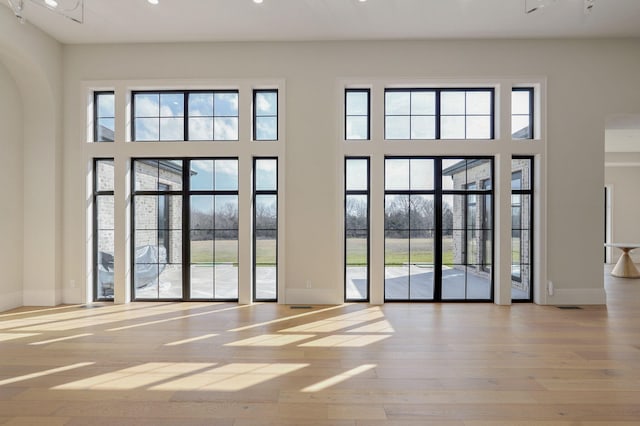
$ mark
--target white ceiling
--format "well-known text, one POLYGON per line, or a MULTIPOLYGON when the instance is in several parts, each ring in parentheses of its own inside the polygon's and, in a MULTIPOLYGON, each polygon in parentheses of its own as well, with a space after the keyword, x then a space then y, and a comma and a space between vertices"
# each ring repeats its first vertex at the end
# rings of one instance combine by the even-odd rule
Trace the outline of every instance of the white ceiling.
POLYGON ((640 0, 596 0, 591 14, 583 14, 584 0, 527 0, 529 4, 544 1, 549 5, 531 14, 525 14, 525 0, 369 0, 363 3, 356 0, 266 0, 261 4, 254 4, 252 0, 161 0, 158 6, 151 5, 145 0, 85 0, 84 24, 77 24, 26 0, 24 18, 61 42, 70 44, 140 42, 213 41, 267 41, 417 39, 508 38, 640 37, 640 0))

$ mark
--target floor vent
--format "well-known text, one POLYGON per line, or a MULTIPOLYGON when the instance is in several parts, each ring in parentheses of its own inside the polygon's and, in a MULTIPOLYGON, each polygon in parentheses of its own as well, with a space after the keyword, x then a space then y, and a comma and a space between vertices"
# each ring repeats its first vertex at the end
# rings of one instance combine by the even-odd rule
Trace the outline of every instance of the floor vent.
POLYGON ((289 308, 294 309, 312 309, 312 306, 302 305, 293 305, 289 308))
POLYGON ((92 309, 101 308, 105 306, 106 305, 100 305, 90 304, 86 304, 88 305, 83 305, 79 307, 82 309, 92 309))
POLYGON ((582 308, 583 307, 575 306, 558 306, 558 309, 571 310, 581 310, 582 308))

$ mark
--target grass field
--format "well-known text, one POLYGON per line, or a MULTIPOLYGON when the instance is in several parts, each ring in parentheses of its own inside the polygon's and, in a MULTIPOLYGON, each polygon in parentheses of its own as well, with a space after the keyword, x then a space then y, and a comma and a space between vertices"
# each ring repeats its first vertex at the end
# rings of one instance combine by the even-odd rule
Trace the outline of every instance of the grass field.
MULTIPOLYGON (((191 241, 191 263, 202 263, 206 264, 219 263, 232 263, 237 265, 238 261, 238 245, 236 240, 219 240, 215 241, 215 260, 214 257, 214 242, 211 240, 191 241)), ((276 240, 258 240, 256 247, 256 260, 258 264, 267 265, 275 265, 276 240)))
MULTIPOLYGON (((385 265, 401 265, 409 263, 408 240, 399 238, 386 238, 385 243, 385 265)), ((410 263, 424 263, 429 264, 434 262, 433 240, 425 238, 412 238, 410 263)), ((237 240, 217 240, 215 244, 215 263, 238 263, 238 253, 237 240)), ((214 263, 214 247, 212 239, 204 241, 192 241, 191 246, 191 263, 214 263)), ((349 238, 347 250, 347 265, 364 265, 366 261, 366 239, 349 238)), ((276 240, 258 240, 256 258, 258 264, 267 265, 275 265, 276 240)), ((443 243, 443 264, 448 265, 453 264, 454 259, 453 238, 444 238, 443 243)), ((518 264, 520 256, 519 244, 513 244, 513 262, 518 264)))
MULTIPOLYGON (((410 261, 412 263, 419 263, 432 264, 434 261, 433 239, 421 238, 411 238, 411 255, 409 260, 409 243, 407 239, 395 238, 387 238, 385 241, 385 265, 401 265, 406 264, 410 261)), ((366 239, 349 238, 348 242, 347 253, 347 265, 361 265, 365 264, 366 258, 366 239)), ((453 238, 445 238, 443 241, 443 264, 453 264, 453 238)))

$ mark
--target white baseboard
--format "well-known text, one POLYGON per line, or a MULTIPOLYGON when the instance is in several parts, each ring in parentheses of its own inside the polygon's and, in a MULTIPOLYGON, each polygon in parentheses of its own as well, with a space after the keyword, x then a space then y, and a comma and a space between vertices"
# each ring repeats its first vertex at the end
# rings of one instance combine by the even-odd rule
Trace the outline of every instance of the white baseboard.
POLYGON ((23 306, 54 306, 60 303, 60 301, 56 300, 56 292, 53 290, 24 290, 23 295, 23 306))
POLYGON ((302 304, 309 305, 313 304, 328 305, 334 305, 341 304, 343 301, 335 296, 334 292, 324 289, 307 289, 293 288, 286 290, 285 304, 302 304))
POLYGON ((19 307, 23 306, 23 295, 21 291, 20 292, 4 293, 0 294, 0 312, 5 311, 19 307))
POLYGON ((553 296, 547 296, 546 304, 551 305, 602 305, 606 304, 606 293, 604 289, 560 289, 556 288, 553 296))

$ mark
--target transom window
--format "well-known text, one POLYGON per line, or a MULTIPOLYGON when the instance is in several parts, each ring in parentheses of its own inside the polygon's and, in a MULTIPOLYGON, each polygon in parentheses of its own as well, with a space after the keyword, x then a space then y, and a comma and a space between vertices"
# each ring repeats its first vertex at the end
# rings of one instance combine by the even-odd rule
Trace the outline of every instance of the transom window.
POLYGON ((512 109, 512 139, 516 140, 521 139, 534 139, 533 124, 533 115, 534 107, 533 88, 512 88, 512 99, 511 103, 512 109))
POLYGON ((93 140, 96 142, 114 142, 115 120, 115 115, 114 92, 110 91, 104 91, 102 92, 94 92, 94 131, 93 140))
POLYGON ((477 89, 385 89, 385 140, 440 139, 494 139, 494 88, 479 88, 477 89))
POLYGON ((238 130, 239 122, 238 103, 239 95, 237 90, 219 91, 133 92, 133 114, 132 141, 237 141, 239 134, 238 130))
POLYGON ((278 140, 278 91, 274 89, 270 90, 254 90, 254 116, 253 139, 257 141, 273 141, 278 140))
POLYGON ((370 89, 346 89, 345 94, 345 140, 366 140, 370 139, 370 89))

